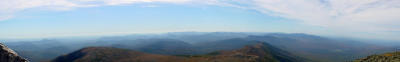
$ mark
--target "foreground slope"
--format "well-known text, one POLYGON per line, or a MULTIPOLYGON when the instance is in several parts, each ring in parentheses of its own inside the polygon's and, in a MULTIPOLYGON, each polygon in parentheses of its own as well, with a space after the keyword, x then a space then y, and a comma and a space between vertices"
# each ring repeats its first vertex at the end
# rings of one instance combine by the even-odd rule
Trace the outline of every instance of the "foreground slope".
POLYGON ((193 56, 189 57, 188 61, 186 62, 305 62, 306 60, 302 58, 295 56, 287 52, 274 47, 269 45, 270 44, 262 43, 261 42, 253 45, 249 45, 239 49, 230 51, 222 51, 211 53, 207 55, 203 55, 199 57, 193 56), (212 56, 207 56, 210 55, 212 56))
POLYGON ((29 61, 19 56, 18 55, 18 54, 4 45, 5 44, 0 43, 0 49, 1 47, 0 52, 0 62, 27 62, 29 61))
POLYGON ((372 55, 365 58, 360 59, 353 61, 356 62, 400 62, 400 52, 394 52, 390 53, 387 53, 379 55, 372 55))
POLYGON ((296 56, 292 55, 289 53, 276 48, 265 43, 258 43, 258 44, 246 46, 240 49, 228 51, 220 51, 208 54, 202 55, 184 55, 174 56, 162 55, 145 53, 134 51, 122 49, 106 47, 93 47, 85 48, 67 55, 61 56, 52 61, 55 62, 301 62, 305 61, 305 60, 296 56))
POLYGON ((172 56, 168 56, 160 55, 150 54, 134 51, 123 49, 114 48, 106 47, 87 47, 89 48, 84 48, 78 51, 71 53, 67 55, 61 56, 52 61, 55 62, 174 62, 171 60, 183 60, 180 58, 172 56))

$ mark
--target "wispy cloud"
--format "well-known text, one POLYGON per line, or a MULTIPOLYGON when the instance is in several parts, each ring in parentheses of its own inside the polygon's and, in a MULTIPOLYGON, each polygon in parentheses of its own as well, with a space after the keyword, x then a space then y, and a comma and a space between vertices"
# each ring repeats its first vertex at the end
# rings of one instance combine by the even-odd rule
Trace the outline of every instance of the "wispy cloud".
POLYGON ((88 7, 106 6, 115 5, 120 5, 138 3, 149 3, 153 2, 170 3, 183 3, 191 1, 192 0, 0 0, 0 20, 3 20, 11 18, 10 16, 13 16, 13 14, 24 10, 36 8, 41 8, 53 10, 70 10, 75 8, 88 7))
POLYGON ((295 19, 303 22, 306 24, 328 28, 338 31, 345 32, 366 32, 376 34, 382 34, 387 35, 386 31, 400 31, 400 0, 251 0, 251 3, 244 3, 251 5, 247 6, 269 15, 277 16, 286 18, 295 19))
POLYGON ((251 7, 257 10, 267 14, 282 17, 300 20, 307 24, 326 27, 345 29, 352 30, 372 31, 381 30, 388 31, 386 30, 395 31, 399 31, 400 29, 392 26, 400 26, 399 22, 400 18, 400 4, 400 0, 253 0, 249 7, 251 7))
POLYGON ((7 19, 12 18, 13 14, 27 9, 38 8, 42 8, 56 10, 68 10, 79 7, 91 7, 96 5, 86 4, 82 4, 76 3, 72 1, 66 0, 0 0, 0 18, 1 18, 0 20, 4 20, 7 19))
POLYGON ((0 15, 0 21, 9 19, 13 17, 12 15, 0 15))
POLYGON ((303 22, 305 24, 314 26, 318 26, 331 29, 336 30, 340 32, 365 32, 377 34, 391 35, 386 32, 389 31, 394 32, 400 31, 400 0, 0 0, 0 20, 10 19, 14 16, 11 14, 21 11, 34 8, 46 8, 56 10, 68 10, 76 8, 87 7, 105 6, 116 5, 125 5, 137 3, 148 3, 157 2, 161 3, 184 4, 199 4, 221 6, 227 6, 247 9, 252 10, 256 10, 265 14, 280 17, 291 19, 303 22))
MULTIPOLYGON (((335 31, 333 32, 341 33, 345 36, 349 36, 364 37, 375 38, 378 36, 386 36, 384 37, 396 36, 394 32, 389 33, 386 31, 400 31, 400 0, 229 0, 228 4, 229 3, 232 5, 239 6, 240 8, 244 8, 258 11, 268 15, 286 18, 295 20, 303 22, 303 24, 314 26, 317 26, 330 29, 335 31), (362 32, 367 33, 372 35, 368 36, 353 35, 354 32, 362 32), (343 33, 348 33, 344 34, 343 33)), ((224 1, 226 2, 227 0, 219 0, 219 2, 224 1)))

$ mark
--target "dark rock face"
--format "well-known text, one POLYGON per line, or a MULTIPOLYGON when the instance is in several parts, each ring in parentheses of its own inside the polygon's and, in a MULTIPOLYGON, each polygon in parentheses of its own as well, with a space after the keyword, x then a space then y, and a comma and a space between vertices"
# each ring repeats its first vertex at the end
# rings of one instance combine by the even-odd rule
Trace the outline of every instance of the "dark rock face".
POLYGON ((17 53, 10 49, 6 46, 4 44, 0 43, 0 49, 1 47, 0 52, 0 62, 29 62, 29 61, 19 56, 18 55, 17 53))

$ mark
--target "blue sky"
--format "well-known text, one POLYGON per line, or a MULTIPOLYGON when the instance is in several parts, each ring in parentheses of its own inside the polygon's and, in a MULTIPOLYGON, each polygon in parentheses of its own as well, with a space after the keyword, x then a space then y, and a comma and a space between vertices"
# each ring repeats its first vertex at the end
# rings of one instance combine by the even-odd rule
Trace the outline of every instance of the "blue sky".
POLYGON ((362 1, 330 0, 248 0, 250 1, 242 0, 17 0, 0 0, 0 22, 0 38, 8 39, 31 38, 63 37, 68 36, 91 36, 114 35, 141 33, 153 33, 176 32, 190 31, 209 32, 215 32, 219 31, 230 32, 274 32, 297 33, 304 33, 328 36, 364 38, 395 40, 400 40, 395 37, 400 36, 400 26, 399 21, 400 8, 399 1, 377 0, 362 1))

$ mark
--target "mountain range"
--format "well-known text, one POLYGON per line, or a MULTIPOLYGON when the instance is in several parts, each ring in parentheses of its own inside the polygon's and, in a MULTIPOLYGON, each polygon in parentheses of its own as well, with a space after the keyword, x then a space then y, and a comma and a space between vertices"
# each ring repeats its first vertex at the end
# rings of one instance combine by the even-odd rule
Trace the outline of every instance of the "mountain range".
POLYGON ((252 45, 249 45, 242 48, 236 50, 224 51, 219 51, 207 54, 201 55, 180 55, 176 56, 166 55, 154 54, 146 53, 135 51, 124 49, 115 48, 107 47, 92 47, 84 48, 78 51, 62 56, 61 56, 56 59, 52 61, 55 62, 303 62, 307 60, 293 55, 292 54, 274 47, 262 42, 256 44, 252 45))
POLYGON ((110 36, 93 39, 85 40, 74 40, 52 39, 47 39, 36 41, 7 42, 3 42, 20 54, 21 56, 29 59, 33 62, 38 62, 49 61, 61 55, 67 54, 87 47, 107 47, 124 49, 136 51, 146 53, 152 54, 173 56, 180 55, 202 55, 211 53, 216 51, 227 50, 227 51, 236 50, 244 47, 248 45, 253 45, 262 42, 267 43, 281 50, 283 50, 293 54, 293 55, 308 59, 312 61, 319 62, 338 62, 349 61, 370 55, 393 51, 393 48, 398 48, 396 47, 381 46, 379 45, 371 44, 360 41, 354 40, 345 40, 313 35, 298 33, 270 33, 248 32, 172 32, 174 33, 158 34, 139 34, 120 36, 110 36))

